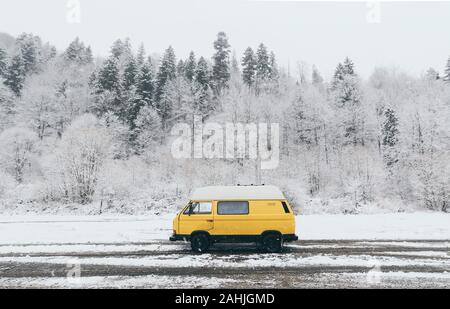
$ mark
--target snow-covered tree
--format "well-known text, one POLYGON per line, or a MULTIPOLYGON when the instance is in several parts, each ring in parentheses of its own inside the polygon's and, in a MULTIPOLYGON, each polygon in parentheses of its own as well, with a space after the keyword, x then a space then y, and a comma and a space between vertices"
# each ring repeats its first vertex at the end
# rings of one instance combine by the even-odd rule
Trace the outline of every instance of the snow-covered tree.
POLYGON ((443 77, 446 82, 450 82, 450 56, 449 58, 446 65, 445 70, 444 77, 443 77))
POLYGON ((36 150, 37 137, 36 137, 35 133, 25 128, 14 127, 3 131, 0 135, 0 155, 1 161, 0 166, 5 170, 15 177, 16 181, 20 183, 24 181, 24 177, 25 169, 31 164, 31 160, 36 150))
POLYGON ((162 134, 162 128, 161 119, 156 111, 150 106, 145 106, 140 110, 136 120, 136 124, 135 133, 137 137, 136 140, 136 147, 137 153, 141 154, 149 148, 154 147, 159 144, 160 138, 162 134))
POLYGON ((226 36, 225 32, 218 32, 217 38, 214 42, 214 48, 216 52, 213 56, 213 63, 212 74, 216 90, 219 93, 228 86, 228 84, 230 77, 230 45, 226 36))
POLYGON ((242 76, 244 83, 250 87, 254 84, 256 76, 256 60, 255 55, 252 48, 248 47, 245 51, 243 56, 241 66, 242 64, 242 76))
POLYGON ((191 51, 187 60, 185 64, 185 76, 187 80, 191 82, 194 80, 195 76, 196 68, 197 64, 194 52, 192 51, 191 51))
POLYGON ((256 54, 256 78, 259 82, 263 82, 269 80, 271 76, 271 70, 270 57, 266 46, 262 43, 261 43, 258 48, 256 54))
POLYGON ((393 109, 387 108, 384 114, 385 118, 382 128, 382 142, 385 160, 388 167, 390 167, 398 161, 397 153, 394 147, 397 145, 398 141, 399 129, 399 122, 393 109))
POLYGON ((152 104, 153 97, 155 89, 154 80, 154 74, 152 65, 150 60, 143 63, 138 74, 136 78, 136 91, 141 100, 144 101, 146 105, 152 104))
POLYGON ((16 55, 12 57, 12 58, 5 75, 5 79, 4 84, 8 86, 12 90, 16 96, 20 96, 22 91, 25 79, 26 73, 24 61, 20 55, 16 55))
POLYGON ((0 78, 1 78, 5 77, 6 73, 7 66, 7 54, 5 50, 0 47, 0 78))
POLYGON ((95 116, 86 114, 82 116, 73 122, 64 134, 56 150, 55 175, 51 175, 57 177, 62 195, 70 201, 86 204, 92 201, 97 184, 98 176, 101 168, 110 151, 110 139, 107 131, 100 123, 95 116))
POLYGON ((83 65, 87 64, 92 63, 93 59, 93 57, 92 52, 90 47, 86 47, 84 43, 79 40, 78 36, 75 40, 70 43, 68 47, 65 51, 63 55, 64 59, 69 62, 75 63, 79 65, 83 65))
POLYGON ((170 45, 169 47, 165 52, 162 59, 156 78, 156 82, 155 105, 156 109, 161 117, 163 122, 167 121, 170 116, 170 112, 174 107, 170 105, 171 101, 167 99, 168 95, 166 92, 169 88, 170 82, 176 78, 176 59, 175 54, 173 49, 170 45))

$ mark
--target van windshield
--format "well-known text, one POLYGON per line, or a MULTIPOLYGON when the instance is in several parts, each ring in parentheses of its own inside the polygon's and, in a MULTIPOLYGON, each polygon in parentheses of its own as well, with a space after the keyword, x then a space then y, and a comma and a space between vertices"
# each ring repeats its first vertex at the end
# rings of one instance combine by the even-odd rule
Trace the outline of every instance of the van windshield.
POLYGON ((189 214, 193 215, 198 214, 211 214, 212 210, 212 203, 210 202, 191 202, 189 208, 188 206, 184 212, 184 214, 189 214))

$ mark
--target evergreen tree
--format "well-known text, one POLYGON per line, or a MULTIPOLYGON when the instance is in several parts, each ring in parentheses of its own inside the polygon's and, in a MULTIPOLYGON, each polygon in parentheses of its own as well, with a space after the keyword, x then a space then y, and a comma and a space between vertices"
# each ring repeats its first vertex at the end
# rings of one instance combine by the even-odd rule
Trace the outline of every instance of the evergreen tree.
POLYGON ((177 70, 177 75, 180 76, 184 76, 185 74, 185 64, 183 60, 181 58, 178 62, 176 72, 177 70))
POLYGON ((175 54, 173 49, 170 45, 169 47, 165 52, 162 59, 160 67, 156 77, 156 84, 155 103, 154 105, 160 116, 162 121, 163 127, 166 128, 166 122, 170 117, 171 113, 173 109, 172 102, 168 97, 170 96, 166 92, 170 90, 169 84, 176 78, 176 59, 175 54))
POLYGON ((128 38, 123 41, 120 39, 116 40, 113 44, 111 48, 111 55, 117 59, 121 59, 123 57, 127 57, 132 54, 131 48, 131 44, 128 38))
POLYGON ((258 48, 257 52, 256 53, 256 77, 257 81, 266 81, 270 79, 271 73, 271 69, 269 55, 266 46, 262 43, 261 43, 258 48))
POLYGON ((399 123, 394 111, 388 107, 385 112, 385 119, 383 123, 382 130, 382 136, 383 154, 385 162, 388 168, 390 167, 398 161, 397 150, 394 148, 398 142, 399 128, 398 130, 399 123))
POLYGON ((252 48, 248 47, 245 51, 244 54, 241 65, 242 65, 242 78, 245 84, 249 86, 249 87, 253 85, 255 81, 256 71, 256 62, 255 55, 252 48))
POLYGON ((185 76, 188 81, 191 82, 193 81, 195 77, 196 67, 196 60, 195 55, 193 51, 191 51, 185 65, 185 76))
POLYGON ((139 68, 145 63, 145 53, 146 55, 145 49, 143 44, 141 44, 138 50, 138 52, 136 58, 136 63, 139 68))
POLYGON ((134 57, 130 56, 125 65, 124 71, 123 74, 123 80, 122 84, 125 91, 128 91, 135 85, 136 81, 136 77, 138 73, 138 69, 136 61, 134 57))
POLYGON ((344 75, 354 76, 356 75, 354 69, 354 65, 352 61, 347 57, 346 58, 344 61, 343 67, 343 71, 344 75))
POLYGON ((220 93, 224 88, 228 87, 228 83, 230 79, 230 59, 229 61, 230 53, 230 45, 227 38, 226 34, 223 32, 218 32, 217 38, 214 42, 214 48, 216 51, 213 57, 213 78, 215 85, 217 93, 220 93))
POLYGON ((38 71, 38 67, 41 61, 40 57, 42 52, 41 47, 42 46, 40 38, 29 34, 24 33, 19 36, 16 40, 16 47, 18 51, 16 55, 21 57, 24 68, 25 75, 31 73, 35 73, 38 71))
POLYGON ((84 62, 85 64, 89 64, 93 63, 94 59, 91 47, 89 46, 85 49, 85 53, 84 62))
POLYGON ((445 67, 444 79, 446 82, 450 82, 450 56, 447 62, 446 69, 445 67))
POLYGON ((276 59, 275 53, 272 51, 270 54, 269 65, 270 63, 270 72, 269 77, 272 81, 273 80, 277 79, 279 74, 278 69, 278 65, 276 59))
POLYGON ((343 63, 339 63, 335 70, 334 76, 333 77, 332 88, 335 89, 339 84, 339 83, 343 81, 345 76, 344 68, 342 64, 343 63))
POLYGON ((156 103, 159 104, 161 100, 166 84, 171 80, 175 79, 176 75, 176 59, 175 54, 173 49, 170 45, 166 50, 163 56, 159 70, 156 77, 156 93, 155 95, 156 103))
POLYGON ((4 82, 11 90, 16 96, 20 96, 22 91, 26 73, 24 61, 20 55, 14 55, 7 69, 4 82))
POLYGON ((200 57, 200 58, 197 65, 196 64, 195 77, 195 81, 205 89, 209 87, 210 85, 211 76, 208 64, 204 57, 200 57))
POLYGON ((78 64, 81 65, 91 63, 93 60, 92 52, 90 48, 91 47, 85 47, 84 43, 80 41, 78 37, 75 40, 70 43, 68 47, 65 51, 63 55, 64 59, 69 62, 73 62, 78 64))
POLYGON ((0 77, 5 77, 7 68, 7 54, 5 50, 0 47, 0 77))
POLYGON ((383 146, 388 147, 393 147, 397 144, 399 131, 398 129, 399 123, 394 111, 392 109, 388 108, 385 112, 385 118, 382 129, 382 135, 383 137, 382 142, 383 146))
POLYGON ((116 93, 120 93, 120 73, 117 61, 114 57, 109 57, 105 62, 99 72, 98 71, 97 84, 98 90, 102 92, 105 91, 110 91, 116 93))
POLYGON ((154 92, 154 74, 150 59, 143 64, 137 77, 136 90, 137 94, 142 101, 147 105, 151 105, 154 92))

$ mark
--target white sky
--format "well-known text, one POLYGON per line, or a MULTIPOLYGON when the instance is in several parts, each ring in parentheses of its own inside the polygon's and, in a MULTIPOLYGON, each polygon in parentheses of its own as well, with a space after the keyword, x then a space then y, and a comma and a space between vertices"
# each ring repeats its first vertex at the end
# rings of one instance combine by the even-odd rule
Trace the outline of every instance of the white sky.
POLYGON ((196 54, 211 57, 213 50, 212 43, 218 31, 225 31, 239 59, 247 46, 256 47, 262 41, 277 54, 279 64, 286 66, 290 63, 291 73, 295 74, 298 60, 311 64, 316 64, 324 77, 329 78, 338 62, 348 55, 355 62, 357 71, 364 77, 368 76, 376 66, 393 65, 412 74, 422 74, 430 65, 442 72, 447 59, 450 55, 450 2, 421 2, 381 3, 381 23, 367 23, 368 8, 366 2, 322 2, 222 0, 79 0, 81 7, 81 22, 77 24, 67 22, 67 3, 74 0, 2 0, 0 6, 0 31, 16 35, 22 32, 33 32, 62 50, 77 36, 93 47, 95 55, 107 55, 112 42, 117 38, 130 37, 135 48, 143 41, 149 53, 160 53, 170 44, 174 47, 177 57, 187 57, 189 51, 194 50, 196 54))

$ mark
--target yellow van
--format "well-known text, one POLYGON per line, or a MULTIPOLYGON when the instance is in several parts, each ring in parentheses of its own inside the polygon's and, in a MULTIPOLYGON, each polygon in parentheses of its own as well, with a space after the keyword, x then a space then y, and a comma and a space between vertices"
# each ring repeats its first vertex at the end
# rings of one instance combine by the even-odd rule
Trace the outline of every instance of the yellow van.
POLYGON ((284 242, 294 241, 298 239, 295 233, 295 218, 292 208, 280 190, 274 186, 216 186, 199 188, 193 192, 190 202, 178 213, 173 221, 173 234, 170 238, 171 241, 190 241, 192 250, 196 252, 206 252, 212 244, 218 242, 235 242, 250 243, 255 242, 263 247, 268 252, 280 252, 284 242))

